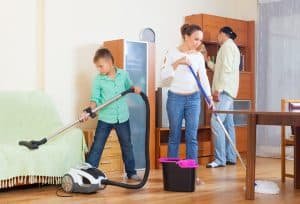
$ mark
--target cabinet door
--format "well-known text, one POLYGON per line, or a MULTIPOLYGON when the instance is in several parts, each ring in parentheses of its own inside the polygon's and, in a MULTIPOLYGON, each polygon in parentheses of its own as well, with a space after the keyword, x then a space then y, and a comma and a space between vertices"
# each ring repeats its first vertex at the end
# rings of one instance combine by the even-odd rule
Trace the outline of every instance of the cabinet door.
POLYGON ((226 26, 226 22, 225 18, 216 16, 208 15, 203 15, 203 25, 204 37, 204 41, 209 42, 217 42, 217 36, 219 32, 220 28, 222 28, 225 24, 226 26))
MULTIPOLYGON (((130 94, 126 97, 129 108, 130 115, 131 133, 131 137, 133 148, 135 158, 136 168, 145 168, 145 134, 146 116, 145 105, 141 97, 135 94, 130 94)), ((148 43, 144 42, 125 41, 125 65, 124 69, 127 70, 134 85, 141 87, 143 92, 147 94, 148 86, 147 78, 148 72, 148 43)))
POLYGON ((253 90, 252 81, 252 73, 240 72, 240 76, 239 85, 238 95, 237 98, 240 99, 251 99, 252 97, 252 88, 253 90))

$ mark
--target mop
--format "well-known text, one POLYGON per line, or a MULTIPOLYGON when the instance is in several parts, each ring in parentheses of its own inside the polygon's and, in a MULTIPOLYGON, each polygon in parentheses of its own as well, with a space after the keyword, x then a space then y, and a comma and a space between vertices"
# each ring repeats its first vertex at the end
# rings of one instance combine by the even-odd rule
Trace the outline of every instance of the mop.
MULTIPOLYGON (((256 193, 271 194, 279 194, 280 189, 276 183, 268 181, 257 181, 259 180, 255 181, 255 191, 256 193)), ((225 135, 229 142, 231 146, 232 146, 240 161, 242 166, 246 172, 246 166, 244 162, 235 145, 231 139, 228 132, 224 126, 224 125, 217 113, 213 112, 213 113, 225 134, 225 135)), ((207 104, 212 104, 212 110, 215 111, 215 107, 210 99, 207 95, 204 89, 201 84, 199 79, 191 66, 188 66, 196 81, 199 89, 203 95, 207 104)))

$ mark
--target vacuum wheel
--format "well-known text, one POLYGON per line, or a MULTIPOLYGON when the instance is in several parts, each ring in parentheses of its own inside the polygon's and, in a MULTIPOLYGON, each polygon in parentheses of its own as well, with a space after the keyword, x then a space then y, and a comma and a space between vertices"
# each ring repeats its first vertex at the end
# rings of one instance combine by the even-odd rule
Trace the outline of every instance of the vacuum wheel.
POLYGON ((65 174, 62 179, 62 188, 65 192, 70 193, 72 192, 74 184, 73 177, 72 179, 71 175, 67 174, 65 174))

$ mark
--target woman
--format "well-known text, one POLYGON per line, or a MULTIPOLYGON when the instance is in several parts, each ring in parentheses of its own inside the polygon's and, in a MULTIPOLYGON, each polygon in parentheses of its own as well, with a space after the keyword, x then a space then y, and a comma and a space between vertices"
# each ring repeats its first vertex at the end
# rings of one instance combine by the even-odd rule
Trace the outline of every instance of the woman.
POLYGON ((199 122, 199 117, 201 109, 201 99, 199 90, 196 82, 188 66, 191 66, 198 75, 201 83, 209 97, 211 96, 210 86, 209 83, 205 68, 205 61, 203 55, 196 50, 200 45, 203 37, 203 33, 198 25, 190 24, 184 24, 181 28, 181 32, 183 40, 182 44, 168 52, 165 59, 164 65, 161 71, 161 78, 163 82, 169 81, 169 89, 167 103, 167 112, 169 121, 170 131, 168 145, 168 157, 178 157, 178 152, 181 136, 182 121, 185 119, 185 130, 186 152, 186 158, 193 159, 198 163, 198 146, 197 133, 199 122))

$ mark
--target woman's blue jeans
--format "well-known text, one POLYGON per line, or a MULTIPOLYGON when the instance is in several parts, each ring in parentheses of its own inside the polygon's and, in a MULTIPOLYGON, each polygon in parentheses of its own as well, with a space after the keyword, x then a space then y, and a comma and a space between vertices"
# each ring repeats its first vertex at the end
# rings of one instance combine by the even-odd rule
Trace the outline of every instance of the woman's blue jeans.
POLYGON ((168 157, 178 158, 178 152, 179 146, 181 139, 181 134, 182 122, 185 118, 185 130, 186 152, 186 159, 194 159, 198 164, 198 144, 197 135, 199 122, 199 118, 201 109, 201 102, 200 91, 189 95, 183 95, 174 93, 170 91, 168 92, 167 107, 167 111, 169 122, 170 130, 168 144, 168 157))
POLYGON ((99 163, 105 144, 107 139, 110 133, 113 128, 115 129, 117 134, 121 149, 123 161, 125 165, 125 170, 127 174, 127 177, 130 178, 131 176, 136 174, 135 165, 135 163, 133 151, 133 147, 131 141, 129 119, 125 122, 112 124, 99 120, 97 126, 92 146, 87 158, 87 162, 93 166, 97 168, 99 163))

